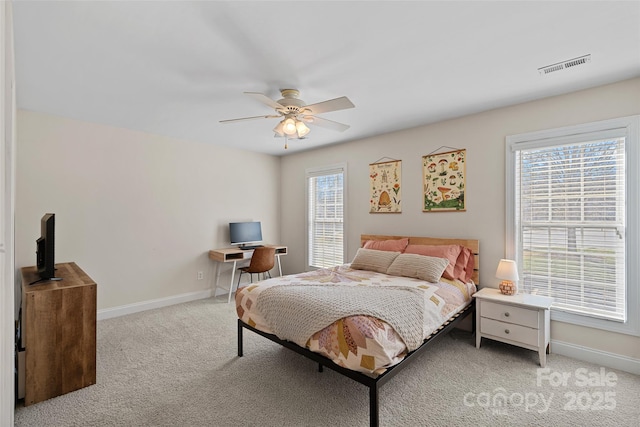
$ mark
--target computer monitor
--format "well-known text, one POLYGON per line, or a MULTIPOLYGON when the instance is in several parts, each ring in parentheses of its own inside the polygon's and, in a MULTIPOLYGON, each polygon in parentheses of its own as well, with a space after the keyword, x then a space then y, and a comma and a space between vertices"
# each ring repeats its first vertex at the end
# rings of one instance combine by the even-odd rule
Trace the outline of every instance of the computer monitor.
POLYGON ((261 222, 235 222, 229 224, 230 240, 232 245, 239 245, 241 248, 256 243, 262 242, 261 222))

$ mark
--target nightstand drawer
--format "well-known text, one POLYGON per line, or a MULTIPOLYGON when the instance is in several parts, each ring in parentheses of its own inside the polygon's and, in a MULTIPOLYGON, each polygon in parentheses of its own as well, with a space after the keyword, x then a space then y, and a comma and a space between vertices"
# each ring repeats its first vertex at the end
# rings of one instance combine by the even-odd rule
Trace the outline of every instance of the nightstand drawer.
POLYGON ((481 301, 481 311, 480 315, 485 318, 489 318, 537 329, 538 327, 538 310, 534 310, 486 301, 481 301))
POLYGON ((482 334, 492 335, 500 338, 507 339, 534 346, 538 346, 538 330, 514 324, 507 323, 496 320, 482 317, 480 321, 480 330, 482 334))

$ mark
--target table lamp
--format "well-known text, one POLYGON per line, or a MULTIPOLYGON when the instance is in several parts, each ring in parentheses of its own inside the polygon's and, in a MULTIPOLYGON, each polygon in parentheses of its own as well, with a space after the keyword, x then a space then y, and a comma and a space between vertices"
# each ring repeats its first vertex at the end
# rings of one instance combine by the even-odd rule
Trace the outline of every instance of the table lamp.
POLYGON ((517 265, 515 261, 506 259, 501 259, 497 268, 496 273, 496 277, 503 280, 502 281, 499 286, 501 293, 507 295, 514 295, 518 293, 517 282, 519 279, 517 265))

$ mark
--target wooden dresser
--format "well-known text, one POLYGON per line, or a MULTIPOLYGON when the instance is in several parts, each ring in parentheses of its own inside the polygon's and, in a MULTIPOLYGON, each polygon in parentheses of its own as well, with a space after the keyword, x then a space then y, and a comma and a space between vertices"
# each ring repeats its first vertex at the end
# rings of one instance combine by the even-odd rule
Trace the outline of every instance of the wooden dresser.
POLYGON ((96 380, 96 302, 97 285, 75 262, 56 264, 55 276, 63 279, 58 281, 44 281, 31 284, 39 279, 35 266, 22 268, 22 299, 21 340, 25 350, 25 406, 32 404, 94 384, 96 380))

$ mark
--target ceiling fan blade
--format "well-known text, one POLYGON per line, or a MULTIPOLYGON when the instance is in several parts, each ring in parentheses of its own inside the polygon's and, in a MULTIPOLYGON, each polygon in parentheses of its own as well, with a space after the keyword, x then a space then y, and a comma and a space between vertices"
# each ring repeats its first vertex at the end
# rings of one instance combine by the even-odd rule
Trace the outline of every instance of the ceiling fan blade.
POLYGON ((283 106, 265 95, 261 93, 251 92, 244 92, 245 94, 266 105, 274 109, 278 110, 283 108, 283 106))
POLYGON ((222 120, 220 120, 220 123, 228 123, 242 121, 264 118, 279 118, 282 116, 278 115, 260 115, 262 116, 257 116, 241 118, 222 120))
POLYGON ((342 132, 350 128, 350 126, 342 123, 337 122, 323 118, 315 116, 304 116, 303 120, 308 123, 333 130, 342 132))
POLYGON ((305 114, 318 114, 345 109, 354 108, 354 104, 345 96, 321 102, 314 104, 308 105, 303 108, 305 114))

